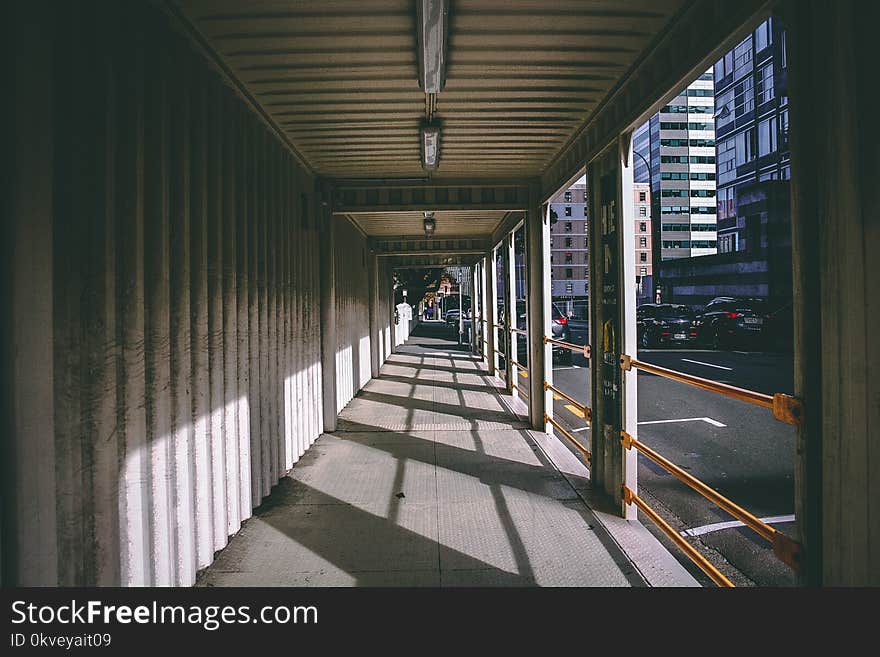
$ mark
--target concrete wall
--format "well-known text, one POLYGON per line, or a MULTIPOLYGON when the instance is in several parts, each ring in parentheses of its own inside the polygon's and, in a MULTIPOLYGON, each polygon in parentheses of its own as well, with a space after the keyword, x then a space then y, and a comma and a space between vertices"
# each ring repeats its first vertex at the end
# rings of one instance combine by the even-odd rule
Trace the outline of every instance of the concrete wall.
MULTIPOLYGON (((271 132, 168 24, 158 10, 113 3, 40 7, 19 2, 8 38, 18 57, 5 59, 10 123, 5 123, 15 175, 4 202, 5 283, 12 316, 4 321, 3 354, 13 385, 4 388, 4 585, 188 585, 321 432, 318 225, 313 183, 271 132)), ((360 257, 341 264, 340 280, 356 280, 360 257)), ((363 324, 355 317, 345 337, 362 348, 363 324)), ((357 281, 346 299, 366 318, 357 281)), ((341 231, 341 246, 359 246, 361 238, 341 231)), ((355 368, 360 384, 369 372, 368 356, 355 368)))

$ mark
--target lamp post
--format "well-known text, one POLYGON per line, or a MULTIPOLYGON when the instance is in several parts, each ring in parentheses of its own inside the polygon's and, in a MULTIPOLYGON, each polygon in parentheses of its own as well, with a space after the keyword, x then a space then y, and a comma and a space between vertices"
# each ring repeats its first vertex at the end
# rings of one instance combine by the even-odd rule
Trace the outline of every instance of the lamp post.
POLYGON ((651 227, 652 247, 651 251, 652 257, 651 268, 652 266, 651 282, 655 292, 652 296, 657 303, 661 301, 655 296, 660 294, 660 287, 659 283, 660 279, 661 245, 661 227, 659 214, 659 204, 655 204, 655 196, 653 192, 653 171, 650 162, 640 152, 633 150, 633 154, 639 157, 645 165, 648 171, 649 183, 649 189, 651 196, 651 227))

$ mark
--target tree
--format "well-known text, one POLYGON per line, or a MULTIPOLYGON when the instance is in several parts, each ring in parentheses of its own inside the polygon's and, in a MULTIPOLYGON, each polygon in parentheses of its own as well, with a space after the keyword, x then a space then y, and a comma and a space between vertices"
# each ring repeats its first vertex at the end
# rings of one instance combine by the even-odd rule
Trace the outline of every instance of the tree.
POLYGON ((409 303, 414 304, 421 300, 430 288, 436 289, 444 275, 449 275, 444 268, 416 268, 414 269, 398 269, 393 271, 393 276, 395 292, 395 303, 402 303, 402 290, 406 289, 409 303))

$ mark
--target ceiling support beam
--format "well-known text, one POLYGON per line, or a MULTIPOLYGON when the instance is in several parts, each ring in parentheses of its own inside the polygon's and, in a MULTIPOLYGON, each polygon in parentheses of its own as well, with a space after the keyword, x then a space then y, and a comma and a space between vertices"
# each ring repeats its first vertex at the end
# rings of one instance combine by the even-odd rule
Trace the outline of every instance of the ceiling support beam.
POLYGON ((417 180, 401 181, 338 181, 333 186, 333 213, 351 215, 382 212, 435 211, 455 210, 468 211, 488 210, 503 211, 525 210, 528 204, 528 181, 516 179, 482 181, 470 179, 466 180, 438 181, 417 180))
POLYGON ((427 239, 423 237, 403 237, 401 238, 370 238, 369 243, 370 250, 378 256, 458 255, 479 255, 485 253, 490 245, 489 237, 455 237, 427 239))

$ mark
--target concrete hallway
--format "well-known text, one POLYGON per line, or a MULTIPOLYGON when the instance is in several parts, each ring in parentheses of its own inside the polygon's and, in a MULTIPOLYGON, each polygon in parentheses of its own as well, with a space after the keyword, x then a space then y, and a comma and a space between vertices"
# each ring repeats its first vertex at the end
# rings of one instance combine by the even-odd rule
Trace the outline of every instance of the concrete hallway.
POLYGON ((323 435, 272 492, 197 582, 209 586, 641 586, 646 581, 606 532, 572 486, 587 486, 585 479, 564 477, 544 454, 522 418, 515 416, 498 380, 488 376, 481 361, 450 340, 458 335, 442 325, 430 323, 421 326, 341 413, 337 432, 323 435))

